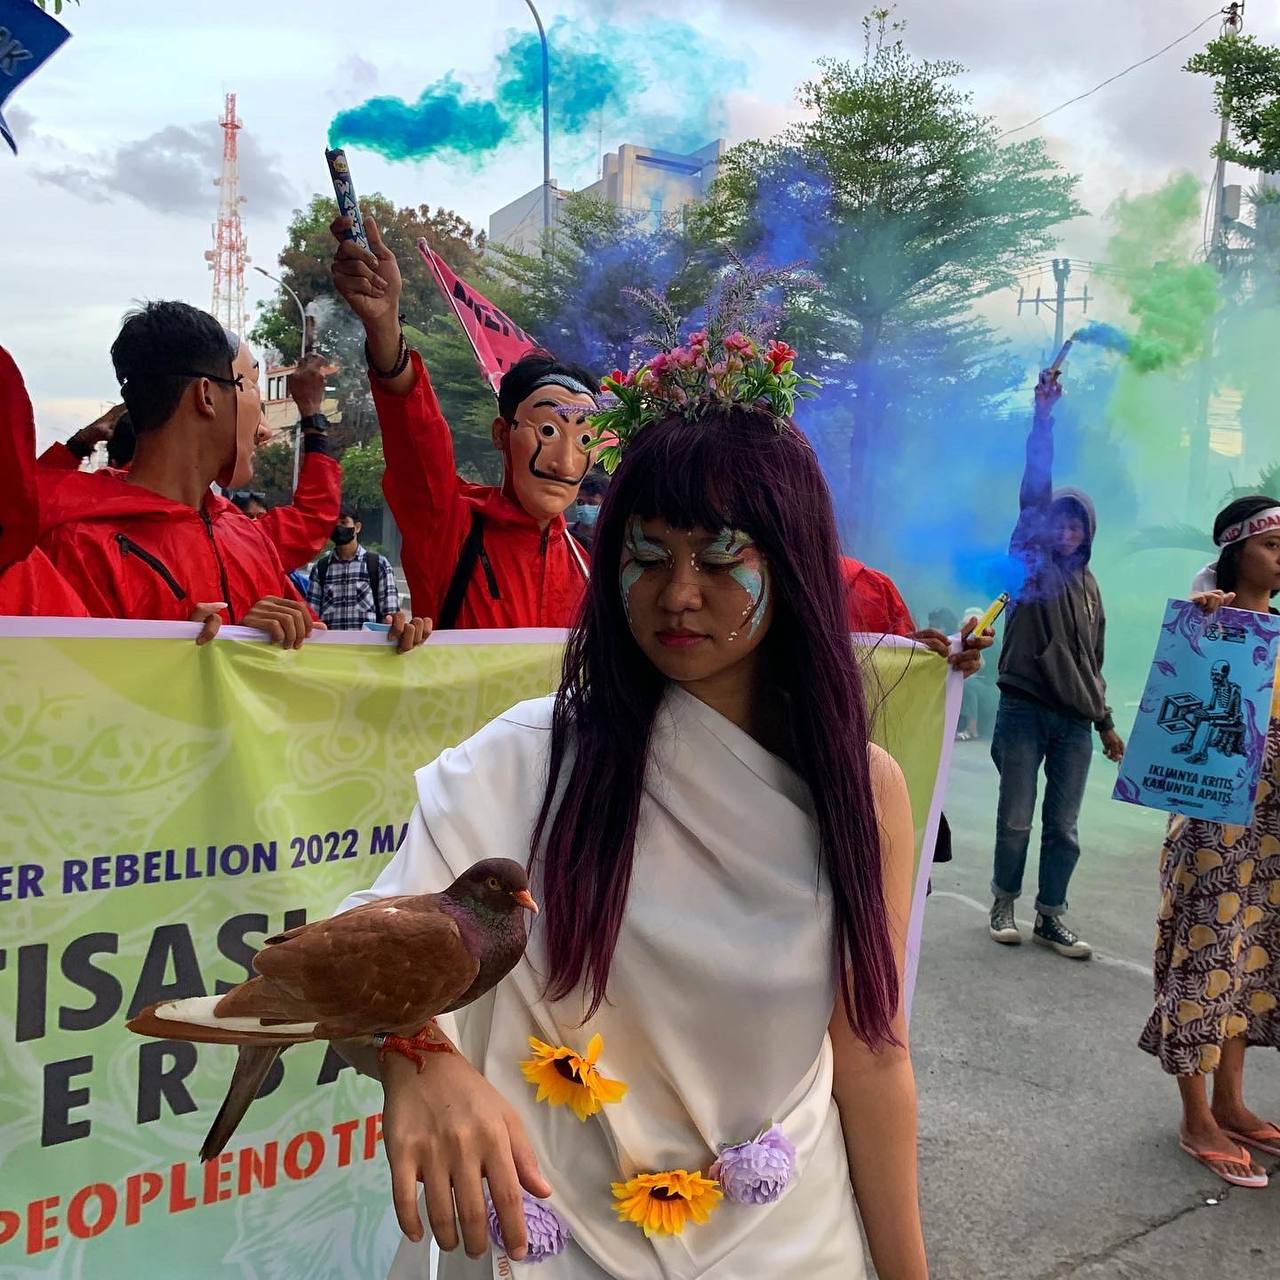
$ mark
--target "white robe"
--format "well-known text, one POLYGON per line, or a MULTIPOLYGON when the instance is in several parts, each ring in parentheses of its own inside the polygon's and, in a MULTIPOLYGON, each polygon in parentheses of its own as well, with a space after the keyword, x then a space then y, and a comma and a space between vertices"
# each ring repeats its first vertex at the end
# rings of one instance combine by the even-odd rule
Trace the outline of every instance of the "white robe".
MULTIPOLYGON (((674 685, 655 722, 629 898, 610 972, 608 1000, 584 1027, 579 997, 549 1004, 542 997, 542 939, 535 923, 526 956, 496 990, 446 1024, 467 1056, 520 1112, 559 1211, 574 1233, 568 1249, 530 1272, 543 1280, 760 1280, 862 1280, 864 1256, 839 1119, 832 1097, 832 1051, 827 1029, 836 997, 829 891, 818 870, 816 833, 807 789, 792 769, 723 717, 674 685), (779 1202, 765 1207, 720 1203, 705 1226, 689 1222, 681 1237, 649 1238, 614 1213, 611 1182, 676 1167, 705 1172, 721 1147, 751 1139, 772 1120, 797 1147, 797 1174, 779 1202), (539 1104, 517 1065, 528 1056, 528 1035, 583 1051, 595 1031, 604 1037, 601 1073, 629 1084, 627 1097, 583 1123, 567 1108, 539 1104)), ((547 774, 552 699, 522 703, 416 774, 419 800, 402 847, 371 889, 348 898, 344 908, 385 896, 440 890, 475 860, 498 855, 525 861, 547 774)), ((459 1250, 442 1258, 440 1280, 510 1277, 526 1269, 499 1255, 473 1263, 459 1250)), ((404 1243, 391 1273, 394 1279, 426 1276, 426 1249, 404 1243)))

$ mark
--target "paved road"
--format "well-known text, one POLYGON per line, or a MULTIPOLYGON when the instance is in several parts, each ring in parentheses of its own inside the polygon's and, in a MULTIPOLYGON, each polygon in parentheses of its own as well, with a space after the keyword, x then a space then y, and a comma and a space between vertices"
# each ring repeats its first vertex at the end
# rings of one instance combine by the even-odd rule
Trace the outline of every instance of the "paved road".
MULTIPOLYGON (((958 744, 947 809, 955 836, 956 862, 936 869, 911 1032, 921 1100, 922 1193, 933 1277, 940 1280, 1272 1280, 1280 1276, 1280 1160, 1268 1161, 1277 1176, 1267 1191, 1230 1190, 1182 1154, 1176 1145, 1177 1087, 1134 1042, 1151 1008, 1150 958, 1154 924, 1156 864, 1163 823, 1157 815, 1109 800, 1109 765, 1098 755, 1081 824, 1084 853, 1072 887, 1070 921, 1098 950, 1092 963, 1065 960, 1038 946, 998 947, 985 935, 996 779, 984 743, 958 744)), ((1249 1056, 1250 1101, 1254 1109, 1280 1120, 1280 1057, 1260 1049, 1249 1056)), ((1029 938, 1034 894, 1034 852, 1019 918, 1029 938)))

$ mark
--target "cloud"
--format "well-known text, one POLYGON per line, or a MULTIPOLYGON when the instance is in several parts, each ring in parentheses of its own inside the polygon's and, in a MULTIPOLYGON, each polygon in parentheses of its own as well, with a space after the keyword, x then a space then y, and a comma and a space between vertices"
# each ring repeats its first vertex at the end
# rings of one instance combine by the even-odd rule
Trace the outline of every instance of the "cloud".
MULTIPOLYGON (((159 213, 213 217, 219 200, 214 182, 222 169, 222 129, 213 121, 190 126, 170 125, 142 139, 122 144, 114 150, 80 156, 74 163, 34 170, 36 179, 97 203, 125 196, 159 213)), ((281 170, 277 158, 263 151, 253 135, 241 130, 237 141, 240 191, 255 213, 270 214, 288 210, 295 201, 293 187, 281 170)))
POLYGON ((11 105, 4 109, 4 117, 19 147, 20 153, 24 143, 34 141, 35 137, 34 128, 35 118, 31 113, 16 105, 11 105))

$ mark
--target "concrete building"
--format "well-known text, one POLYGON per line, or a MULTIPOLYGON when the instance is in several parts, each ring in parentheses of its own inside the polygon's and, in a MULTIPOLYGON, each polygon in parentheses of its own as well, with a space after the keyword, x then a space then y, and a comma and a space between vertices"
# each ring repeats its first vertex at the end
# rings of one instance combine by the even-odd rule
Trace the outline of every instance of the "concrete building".
MULTIPOLYGON (((687 205, 706 198, 728 145, 720 138, 693 153, 681 154, 626 144, 603 158, 601 177, 579 193, 603 200, 621 209, 650 216, 655 230, 666 219, 676 218, 687 205)), ((519 252, 532 252, 538 248, 543 230, 542 186, 537 187, 490 215, 489 240, 519 252)), ((552 181, 551 223, 555 224, 567 194, 552 181)))

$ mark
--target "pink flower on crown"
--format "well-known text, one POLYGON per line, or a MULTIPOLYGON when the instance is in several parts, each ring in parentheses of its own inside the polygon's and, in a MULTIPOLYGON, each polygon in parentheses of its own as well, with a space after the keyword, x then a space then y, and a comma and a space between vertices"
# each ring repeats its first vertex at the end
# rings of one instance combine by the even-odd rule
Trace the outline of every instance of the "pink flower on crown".
POLYGON ((784 342, 774 339, 769 342, 765 355, 772 367, 774 374, 782 371, 784 366, 795 359, 797 351, 784 342))
POLYGON ((694 367, 696 363, 695 352, 685 345, 673 349, 669 354, 670 364, 678 369, 686 369, 694 367))
POLYGON ((735 331, 724 338, 723 343, 724 350, 730 354, 749 355, 754 353, 754 342, 740 331, 735 331))
POLYGON ((707 347, 709 341, 707 330, 699 330, 690 334, 687 340, 687 345, 696 351, 707 347))
POLYGON ((660 378, 668 372, 671 364, 671 356, 665 352, 660 352, 651 358, 644 367, 655 376, 660 378))

